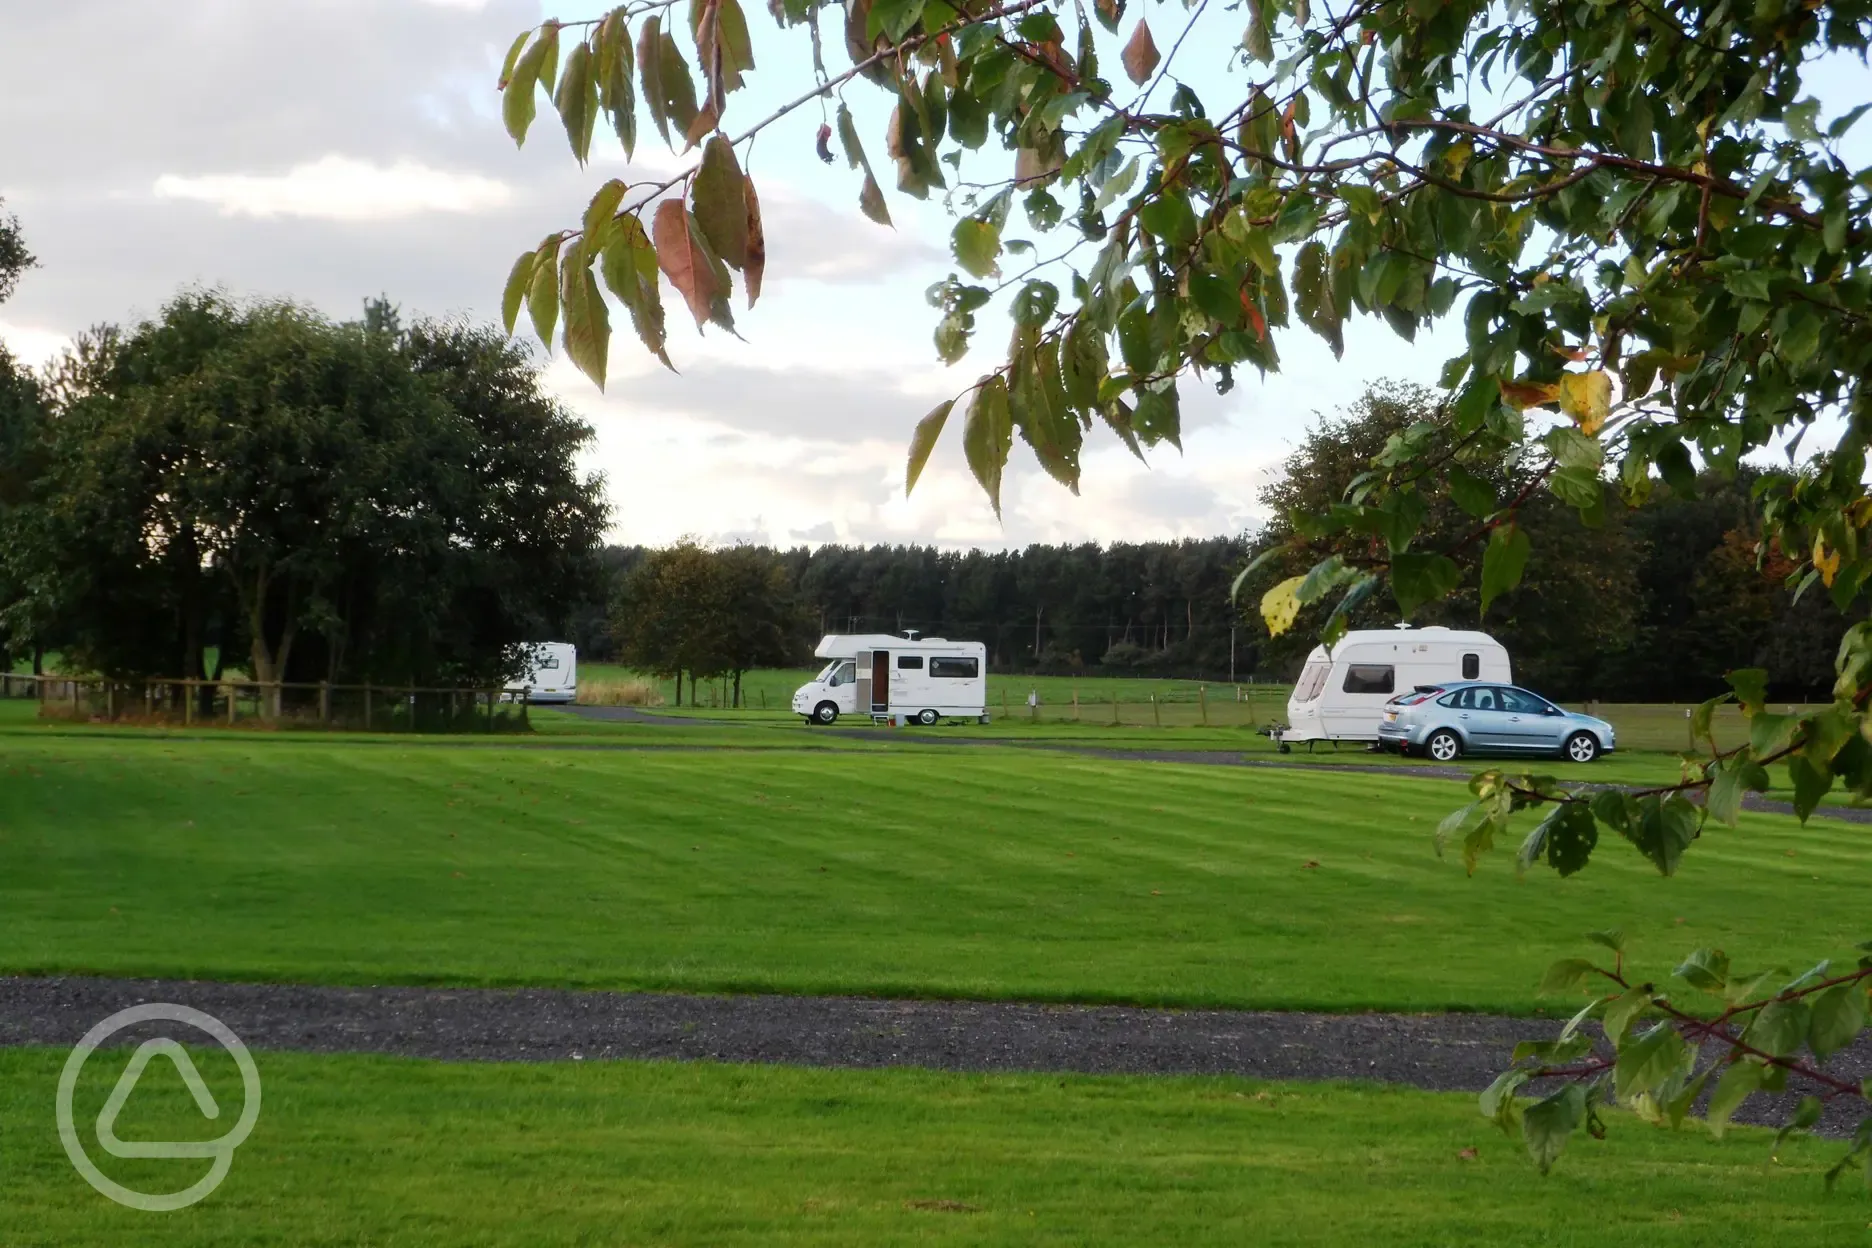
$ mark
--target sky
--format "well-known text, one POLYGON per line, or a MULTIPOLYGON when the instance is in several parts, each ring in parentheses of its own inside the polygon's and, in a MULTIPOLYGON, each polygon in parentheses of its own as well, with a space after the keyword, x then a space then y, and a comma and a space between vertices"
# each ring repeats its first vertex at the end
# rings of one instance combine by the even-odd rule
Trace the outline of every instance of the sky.
MULTIPOLYGON (((182 288, 207 284, 240 296, 295 298, 338 318, 356 316, 364 298, 384 293, 406 313, 497 321, 501 288, 516 255, 576 222, 590 193, 608 177, 666 177, 684 164, 649 131, 628 168, 615 140, 601 135, 591 167, 579 169, 548 107, 519 151, 500 127, 495 77, 513 35, 544 17, 582 18, 598 6, 543 9, 531 0, 1 0, 0 192, 41 262, 0 311, 0 338, 26 361, 44 361, 88 325, 149 317, 182 288)), ((768 246, 765 292, 750 312, 737 292, 738 340, 714 329, 700 336, 667 289, 674 375, 644 354, 616 308, 609 384, 603 394, 555 353, 546 382, 597 434, 582 467, 605 475, 616 541, 660 544, 688 534, 710 541, 931 543, 947 547, 1180 538, 1240 533, 1261 519, 1257 495, 1316 416, 1347 403, 1380 377, 1429 382, 1460 345, 1452 326, 1407 345, 1374 320, 1354 322, 1342 362, 1303 329, 1283 336, 1284 370, 1264 380, 1249 370, 1226 397, 1186 384, 1183 452, 1161 447, 1144 467, 1108 437, 1089 444, 1080 497, 1051 482, 1017 441, 999 519, 967 474, 954 421, 911 497, 903 489, 904 450, 917 419, 1000 361, 1006 333, 990 324, 965 360, 946 368, 935 357, 924 290, 950 272, 947 210, 886 190, 896 229, 879 228, 857 212, 858 175, 815 159, 816 104, 762 133, 747 164, 759 187, 768 246)), ((750 2, 758 66, 725 118, 735 132, 809 85, 806 35, 778 29, 750 2)), ((848 93, 874 163, 884 169, 884 94, 861 83, 848 93)), ((1181 23, 1177 6, 1150 6, 1166 48, 1181 23)))

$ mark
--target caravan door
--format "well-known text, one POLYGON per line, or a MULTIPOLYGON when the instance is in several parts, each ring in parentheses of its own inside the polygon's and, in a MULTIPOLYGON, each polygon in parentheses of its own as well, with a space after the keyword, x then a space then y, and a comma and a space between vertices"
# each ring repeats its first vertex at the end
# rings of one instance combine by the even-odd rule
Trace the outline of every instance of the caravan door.
POLYGON ((870 686, 870 711, 875 714, 888 712, 890 703, 891 659, 890 652, 883 650, 877 650, 872 653, 872 666, 870 686))

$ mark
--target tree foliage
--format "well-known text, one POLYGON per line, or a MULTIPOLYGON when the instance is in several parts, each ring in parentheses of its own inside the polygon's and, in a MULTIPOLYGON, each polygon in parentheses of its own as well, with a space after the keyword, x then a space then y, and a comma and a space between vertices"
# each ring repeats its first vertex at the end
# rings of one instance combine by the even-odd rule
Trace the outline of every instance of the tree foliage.
POLYGON ((741 675, 757 667, 789 665, 804 656, 806 621, 785 568, 770 552, 745 545, 714 551, 689 540, 648 553, 623 579, 610 622, 625 663, 677 683, 677 704, 681 703, 684 673, 693 681, 727 675, 733 679, 732 705, 740 705, 741 675))
MULTIPOLYGON (((0 303, 5 302, 11 295, 24 272, 36 264, 36 260, 27 249, 17 218, 0 211, 0 303)), ((0 200, 0 208, 4 208, 4 200, 0 200)))
MULTIPOLYGON (((673 284, 697 323, 732 328, 733 269, 753 296, 759 276, 736 244, 759 218, 735 152, 773 120, 865 79, 894 99, 883 143, 904 195, 956 190, 955 272, 931 292, 939 357, 961 360, 983 309, 999 298, 1015 329, 1004 361, 924 419, 911 446, 908 484, 957 411, 966 461, 994 504, 1016 434, 1057 480, 1076 488, 1084 437, 1101 424, 1133 450, 1179 439, 1182 384, 1233 385, 1241 368, 1275 369, 1284 336, 1304 327, 1341 353, 1352 316, 1376 317, 1407 340, 1441 317, 1460 318, 1464 343, 1440 377, 1453 395, 1446 427, 1403 434, 1322 511, 1288 516, 1294 546, 1350 539, 1261 598, 1273 632, 1320 613, 1329 643, 1361 604, 1386 588, 1405 616, 1471 585, 1483 610, 1539 566, 1534 501, 1547 494, 1594 528, 1613 504, 1696 494, 1698 464, 1728 476, 1751 451, 1801 443, 1827 417, 1838 433, 1809 460, 1756 480, 1757 558, 1786 557, 1798 587, 1849 611, 1872 576, 1872 502, 1865 485, 1872 391, 1872 174, 1843 143, 1872 100, 1823 101, 1809 86, 1815 64, 1830 55, 1866 61, 1872 0, 1626 3, 1252 0, 1239 46, 1190 35, 1209 7, 1127 13, 1123 2, 849 0, 841 16, 848 70, 825 66, 821 26, 838 12, 809 0, 775 0, 780 24, 810 28, 812 81, 797 100, 738 134, 722 129, 732 96, 754 65, 738 0, 692 0, 684 40, 670 9, 622 7, 591 23, 549 23, 515 41, 501 75, 507 126, 522 141, 545 89, 581 162, 601 116, 631 152, 640 111, 694 162, 662 181, 601 187, 577 225, 551 235, 515 265, 505 301, 510 329, 523 303, 546 339, 564 307, 568 354, 601 382, 606 334, 598 273, 653 353, 667 359, 656 270, 673 284), (1519 489, 1493 496, 1454 537, 1425 528, 1487 463, 1511 463, 1519 489), (986 149, 987 175, 962 185, 961 165, 986 149), (1208 82, 1240 69, 1220 100, 1208 82), (1016 200, 1032 236, 1014 237, 1016 200), (1184 59, 1226 60, 1192 72, 1184 59)), ((1804 815, 1835 784, 1872 798, 1872 624, 1844 631, 1831 704, 1792 718, 1768 711, 1763 674, 1731 673, 1754 741, 1693 763, 1683 782, 1622 804, 1526 777, 1479 776, 1477 803, 1457 821, 1478 853, 1521 807, 1544 807, 1574 870, 1607 828, 1669 872, 1705 820, 1785 765, 1804 815)), ((835 130, 868 217, 890 220, 871 154, 841 97, 835 130)), ((1537 1159, 1593 1110, 1576 1086, 1540 1108, 1537 1159)), ((834 161, 830 119, 820 128, 820 155, 834 161)))
POLYGON ((364 322, 339 326, 292 304, 235 305, 215 294, 184 294, 149 323, 88 334, 57 371, 52 415, 39 428, 3 563, 19 591, 4 612, 17 640, 63 650, 72 661, 117 677, 207 677, 210 652, 258 680, 485 681, 508 676, 520 662, 516 647, 584 592, 605 518, 597 481, 578 478, 569 461, 590 433, 542 393, 525 353, 495 332, 437 323, 401 330, 383 306, 364 322))

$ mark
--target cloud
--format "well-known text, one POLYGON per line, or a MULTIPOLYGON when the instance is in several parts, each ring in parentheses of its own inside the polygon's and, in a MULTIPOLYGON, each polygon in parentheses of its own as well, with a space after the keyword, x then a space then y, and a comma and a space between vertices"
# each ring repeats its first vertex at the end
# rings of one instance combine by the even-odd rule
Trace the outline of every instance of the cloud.
POLYGON ((200 201, 216 206, 225 216, 302 217, 339 221, 371 221, 435 213, 476 213, 505 206, 514 196, 508 184, 482 175, 448 172, 406 160, 385 166, 332 154, 312 163, 300 164, 279 175, 234 174, 192 177, 169 174, 158 177, 152 189, 157 198, 200 201))

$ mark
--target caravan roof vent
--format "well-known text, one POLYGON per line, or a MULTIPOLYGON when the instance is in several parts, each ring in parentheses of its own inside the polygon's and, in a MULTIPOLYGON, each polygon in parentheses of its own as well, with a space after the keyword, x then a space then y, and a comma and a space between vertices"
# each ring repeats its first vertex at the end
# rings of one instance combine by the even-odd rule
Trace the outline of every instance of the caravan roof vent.
POLYGON ((1397 631, 1410 630, 1413 626, 1407 622, 1400 622, 1393 626, 1397 631))
POLYGON ((912 629, 905 629, 903 632, 906 639, 914 641, 918 637, 920 630, 912 629))

